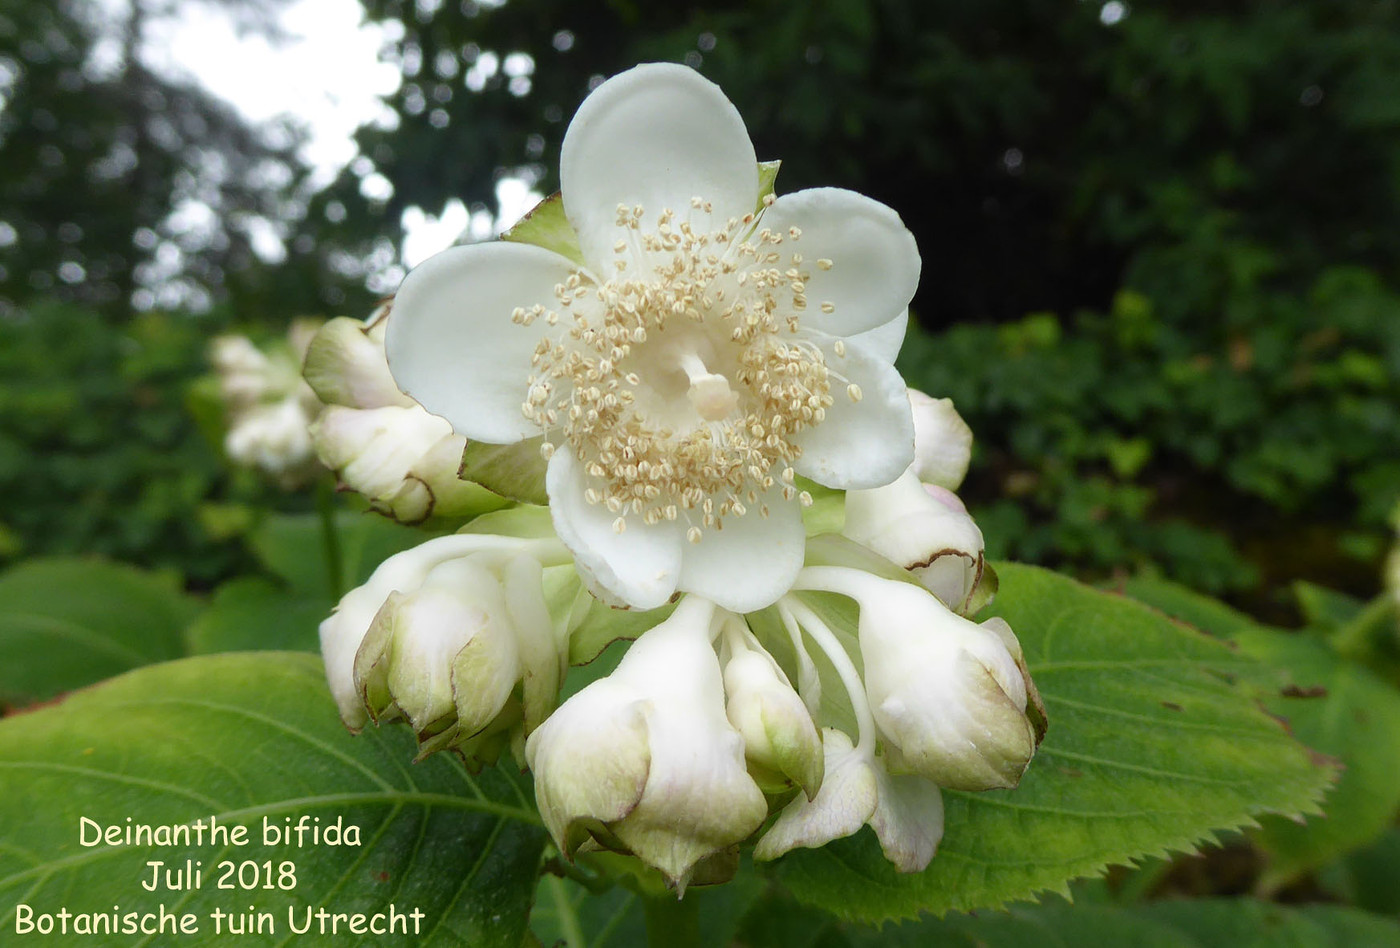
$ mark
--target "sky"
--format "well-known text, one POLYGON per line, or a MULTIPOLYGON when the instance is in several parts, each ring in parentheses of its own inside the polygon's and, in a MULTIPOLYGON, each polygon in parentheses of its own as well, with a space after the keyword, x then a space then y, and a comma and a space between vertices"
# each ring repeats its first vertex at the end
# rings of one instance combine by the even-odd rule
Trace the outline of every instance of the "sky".
MULTIPOLYGON (((172 18, 154 21, 149 24, 143 58, 154 68, 196 77, 209 90, 231 102, 251 119, 259 122, 287 113, 307 127, 311 135, 304 156, 317 172, 317 180, 326 184, 357 155, 352 135, 361 124, 395 122, 395 115, 381 99, 395 91, 401 80, 396 66, 378 61, 381 45, 396 39, 394 26, 363 25, 361 8, 357 0, 292 0, 282 13, 281 24, 289 38, 274 44, 263 37, 239 35, 231 18, 214 3, 183 3, 172 18)), ((401 250, 403 267, 410 267, 449 245, 466 231, 482 239, 513 223, 540 198, 521 182, 508 178, 500 184, 501 217, 495 221, 483 213, 474 220, 460 200, 452 199, 442 208, 409 208, 402 218, 407 234, 401 250)), ((366 180, 369 187, 392 187, 378 175, 366 180)), ((124 14, 125 0, 103 0, 124 14)))

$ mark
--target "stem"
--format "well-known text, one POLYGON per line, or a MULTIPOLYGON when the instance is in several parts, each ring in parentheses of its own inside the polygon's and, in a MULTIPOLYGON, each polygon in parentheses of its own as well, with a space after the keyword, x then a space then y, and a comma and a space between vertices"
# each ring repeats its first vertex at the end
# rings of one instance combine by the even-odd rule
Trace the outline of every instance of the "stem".
POLYGON ((780 615, 786 623, 795 619, 830 660, 847 691, 857 723, 857 748, 873 753, 876 737, 875 722, 859 674, 845 649, 827 625, 809 608, 794 596, 786 596, 778 603, 780 615))
POLYGON ((552 875, 545 878, 545 883, 549 891, 567 948, 587 948, 587 943, 582 930, 577 911, 562 880, 552 875))
POLYGON ((332 599, 338 602, 344 593, 344 584, 343 561, 339 534, 335 521, 334 484, 330 478, 322 478, 317 482, 316 499, 317 511, 319 515, 329 590, 332 599))
POLYGON ((643 898, 647 937, 647 945, 653 948, 700 948, 701 943, 699 930, 698 901, 695 897, 688 900, 675 898, 672 894, 667 893, 658 896, 643 898))

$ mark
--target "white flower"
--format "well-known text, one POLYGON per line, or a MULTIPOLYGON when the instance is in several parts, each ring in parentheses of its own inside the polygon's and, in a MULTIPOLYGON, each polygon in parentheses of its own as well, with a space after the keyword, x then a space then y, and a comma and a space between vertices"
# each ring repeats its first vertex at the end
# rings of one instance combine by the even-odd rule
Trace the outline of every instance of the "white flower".
POLYGON ((713 605, 695 597, 687 597, 668 620, 647 631, 632 644, 616 670, 569 698, 527 740, 526 757, 535 776, 536 796, 542 818, 564 854, 570 857, 586 843, 633 853, 683 889, 699 862, 729 849, 758 829, 767 814, 767 801, 745 769, 744 742, 726 718, 720 667, 708 634, 713 605))
POLYGON ((411 272, 396 299, 387 339, 390 367, 403 389, 469 439, 504 445, 544 435, 549 462, 546 484, 557 532, 595 583, 638 609, 658 606, 679 590, 698 593, 737 613, 764 607, 786 591, 803 562, 804 536, 796 474, 836 488, 871 488, 892 481, 913 459, 913 427, 904 384, 892 364, 921 265, 913 239, 893 210, 853 192, 821 188, 761 201, 757 159, 741 118, 717 87, 684 66, 650 64, 614 77, 589 95, 567 130, 561 156, 562 207, 578 239, 573 257, 540 246, 503 242, 454 247, 411 272))
POLYGON ((309 431, 310 416, 302 399, 292 396, 269 404, 254 405, 239 413, 231 422, 225 437, 224 448, 229 458, 238 465, 257 469, 289 490, 305 482, 315 470, 315 456, 309 431))

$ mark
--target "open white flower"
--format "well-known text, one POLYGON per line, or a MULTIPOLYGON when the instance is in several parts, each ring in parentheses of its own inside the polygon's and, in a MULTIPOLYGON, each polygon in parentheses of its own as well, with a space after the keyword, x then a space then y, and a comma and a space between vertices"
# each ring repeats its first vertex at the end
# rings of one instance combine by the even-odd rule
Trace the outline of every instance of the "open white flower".
POLYGON ((836 488, 871 488, 890 482, 913 461, 913 428, 904 383, 891 364, 921 268, 914 240, 892 209, 850 191, 817 189, 762 200, 758 162, 741 117, 717 87, 686 67, 651 63, 614 77, 589 95, 566 132, 561 158, 562 206, 577 239, 577 254, 508 241, 451 248, 411 272, 398 294, 387 340, 389 363, 399 386, 469 439, 506 445, 543 435, 549 497, 556 528, 593 584, 636 608, 657 607, 678 590, 698 593, 737 613, 764 607, 788 589, 802 563, 804 539, 797 474, 836 488))

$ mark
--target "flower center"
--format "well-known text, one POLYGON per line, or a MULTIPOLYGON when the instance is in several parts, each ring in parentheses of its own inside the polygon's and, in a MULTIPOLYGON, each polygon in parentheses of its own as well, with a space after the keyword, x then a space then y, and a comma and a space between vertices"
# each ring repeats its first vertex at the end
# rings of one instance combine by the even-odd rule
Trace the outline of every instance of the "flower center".
MULTIPOLYGON (((769 513, 761 497, 780 483, 784 499, 798 497, 792 464, 801 453, 794 437, 822 421, 832 401, 833 376, 819 348, 799 335, 799 315, 807 306, 803 255, 793 249, 801 237, 797 227, 780 234, 756 227, 753 213, 710 230, 710 206, 697 197, 684 221, 668 208, 655 219, 655 230, 643 230, 644 209, 619 206, 617 222, 624 236, 614 246, 613 275, 601 280, 579 271, 555 288, 559 309, 518 308, 511 318, 525 326, 539 318, 560 329, 541 340, 534 354, 524 414, 546 432, 546 455, 564 443, 577 454, 591 480, 584 497, 618 515, 614 526, 621 533, 630 514, 650 524, 684 519, 691 542, 698 542, 705 528, 722 529, 725 517, 769 513)), ((848 386, 849 397, 859 399, 859 388, 848 386)))

